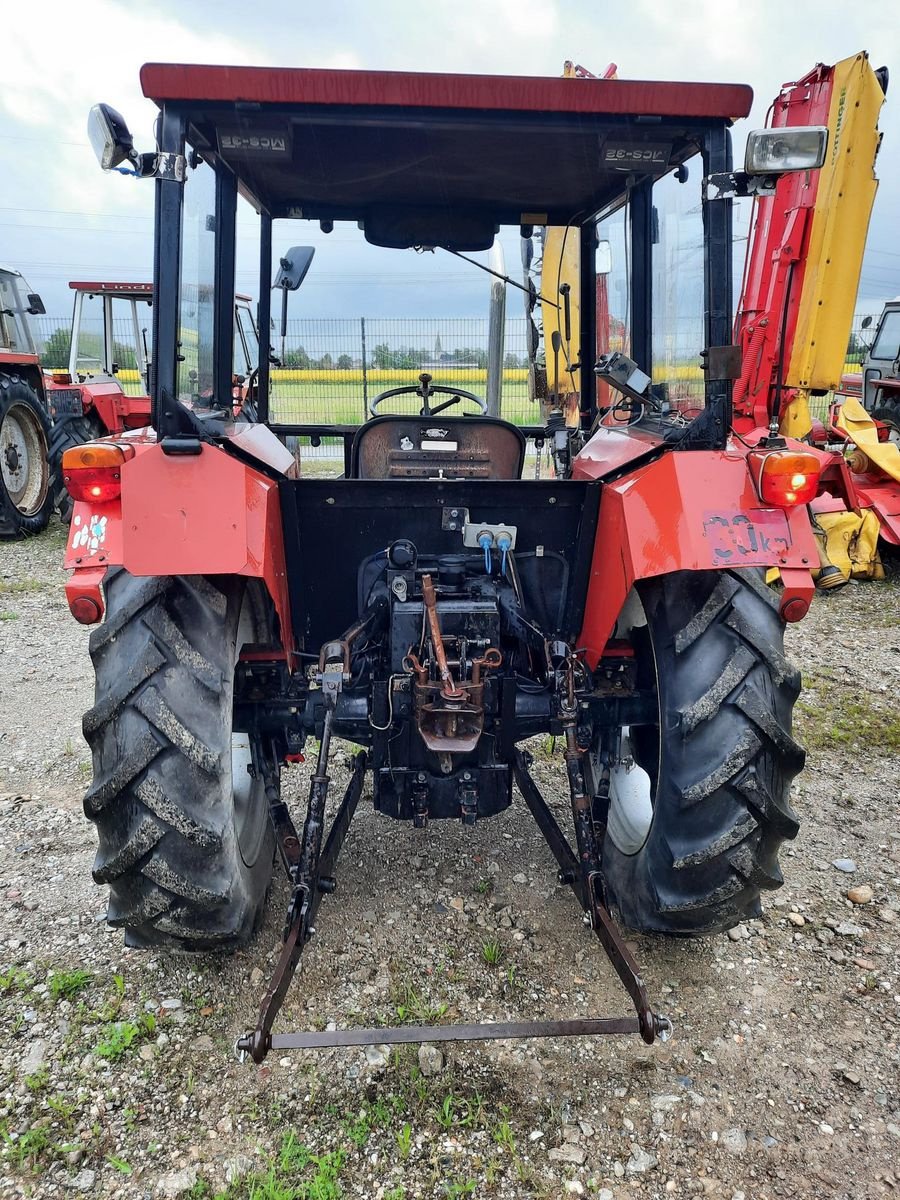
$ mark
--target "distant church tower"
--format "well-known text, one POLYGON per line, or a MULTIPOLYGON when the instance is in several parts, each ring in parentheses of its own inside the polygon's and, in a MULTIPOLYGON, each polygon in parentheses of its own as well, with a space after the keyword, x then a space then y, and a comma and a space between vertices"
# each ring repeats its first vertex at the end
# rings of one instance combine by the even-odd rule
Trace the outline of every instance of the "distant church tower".
POLYGON ((442 351, 441 339, 438 332, 435 339, 434 352, 433 356, 435 362, 441 361, 442 351))

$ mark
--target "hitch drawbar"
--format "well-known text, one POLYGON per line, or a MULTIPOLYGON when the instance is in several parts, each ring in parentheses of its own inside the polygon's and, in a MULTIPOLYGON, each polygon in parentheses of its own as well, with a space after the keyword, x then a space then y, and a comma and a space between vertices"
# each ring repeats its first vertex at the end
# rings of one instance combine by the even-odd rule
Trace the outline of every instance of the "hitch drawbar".
POLYGON ((362 792, 367 762, 364 751, 355 755, 350 781, 322 849, 325 804, 329 780, 325 775, 334 709, 327 709, 315 775, 311 781, 302 841, 297 835, 285 805, 279 800, 274 781, 267 781, 267 793, 281 857, 292 884, 281 956, 261 1005, 256 1028, 238 1039, 235 1047, 242 1062, 248 1056, 259 1065, 271 1050, 314 1049, 330 1047, 578 1036, 639 1034, 647 1044, 668 1039, 672 1031, 671 1020, 653 1011, 636 962, 622 940, 603 901, 597 839, 584 789, 579 752, 570 745, 567 761, 578 852, 576 856, 529 773, 527 757, 517 749, 513 764, 515 779, 525 802, 558 862, 560 881, 571 886, 604 950, 634 1004, 635 1015, 628 1017, 436 1025, 404 1025, 399 1027, 272 1033, 272 1026, 292 980, 303 949, 314 930, 314 920, 321 897, 335 889, 333 869, 362 792))

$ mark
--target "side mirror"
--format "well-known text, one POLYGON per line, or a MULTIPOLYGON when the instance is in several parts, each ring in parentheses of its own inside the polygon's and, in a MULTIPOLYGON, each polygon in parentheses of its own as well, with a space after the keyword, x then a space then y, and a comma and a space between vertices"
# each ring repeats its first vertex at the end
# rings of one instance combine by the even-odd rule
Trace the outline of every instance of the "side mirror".
POLYGON ((272 287, 282 290, 282 302, 280 335, 282 340, 282 359, 284 355, 284 342, 287 330, 287 300, 288 292, 298 290, 308 271, 314 256, 315 248, 306 246, 292 247, 279 262, 279 269, 272 287))
POLYGON ((45 315, 46 310, 40 295, 36 294, 27 294, 28 307, 26 311, 29 315, 36 316, 45 315))
POLYGON ((315 247, 299 246, 290 249, 285 256, 280 259, 279 269, 272 287, 293 291, 297 290, 303 281, 309 269, 315 253, 315 247))
POLYGON ((611 243, 607 240, 600 240, 597 245, 596 258, 596 273, 599 275, 607 275, 611 273, 612 269, 612 260, 611 243))
POLYGON ((866 315, 863 319, 861 323, 861 329, 868 329, 872 324, 873 319, 871 315, 866 315))

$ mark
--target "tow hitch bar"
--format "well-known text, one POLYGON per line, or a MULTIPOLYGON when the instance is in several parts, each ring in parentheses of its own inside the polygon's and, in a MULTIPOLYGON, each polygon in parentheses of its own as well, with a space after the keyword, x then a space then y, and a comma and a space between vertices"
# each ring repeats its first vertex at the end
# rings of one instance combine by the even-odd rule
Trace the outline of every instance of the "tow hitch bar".
POLYGON ((525 802, 559 864, 559 880, 572 888, 605 952, 634 1004, 634 1016, 622 1017, 387 1027, 272 1033, 272 1027, 291 982, 305 944, 315 931, 314 922, 321 896, 335 890, 334 867, 362 791, 367 762, 364 751, 354 757, 350 781, 322 850, 325 804, 329 780, 326 773, 333 709, 327 711, 315 774, 311 782, 307 814, 301 842, 285 806, 277 798, 277 788, 269 787, 270 807, 281 857, 292 884, 282 952, 259 1011, 257 1027, 237 1039, 235 1048, 241 1062, 248 1056, 259 1065, 271 1050, 314 1049, 330 1047, 578 1036, 639 1034, 646 1044, 670 1038, 672 1021, 653 1010, 636 961, 624 943, 603 900, 596 832, 585 797, 579 752, 572 745, 566 756, 578 848, 577 857, 528 771, 527 757, 517 749, 513 763, 514 777, 525 802))

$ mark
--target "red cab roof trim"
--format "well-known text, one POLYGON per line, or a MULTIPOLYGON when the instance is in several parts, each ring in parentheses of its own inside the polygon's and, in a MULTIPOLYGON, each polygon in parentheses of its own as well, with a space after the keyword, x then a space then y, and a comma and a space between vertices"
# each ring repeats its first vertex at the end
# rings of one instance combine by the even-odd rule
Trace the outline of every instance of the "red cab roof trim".
POLYGON ((94 293, 115 292, 145 294, 153 295, 153 284, 145 282, 135 283, 124 282, 70 281, 68 287, 73 290, 94 293))
POLYGON ((528 77, 232 66, 199 66, 151 63, 143 66, 140 75, 144 95, 156 102, 243 102, 278 105, 364 106, 474 109, 536 112, 666 116, 692 118, 736 119, 748 116, 754 94, 748 85, 734 84, 528 77))

